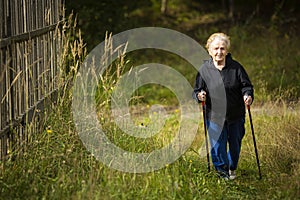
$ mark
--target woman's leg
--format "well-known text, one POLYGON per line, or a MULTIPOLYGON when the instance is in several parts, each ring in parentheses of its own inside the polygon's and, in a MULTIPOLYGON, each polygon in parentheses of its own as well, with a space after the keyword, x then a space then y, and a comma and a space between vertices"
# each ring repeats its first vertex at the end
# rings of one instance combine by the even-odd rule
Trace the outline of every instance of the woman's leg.
POLYGON ((245 134, 245 129, 244 125, 245 121, 245 117, 241 119, 228 125, 228 140, 229 146, 228 157, 230 168, 230 170, 236 170, 238 165, 239 158, 241 149, 242 140, 245 134))
POLYGON ((229 163, 227 155, 227 130, 222 127, 219 125, 208 120, 207 124, 208 128, 208 132, 211 146, 211 152, 212 162, 214 166, 217 171, 222 172, 228 174, 229 167, 229 163))

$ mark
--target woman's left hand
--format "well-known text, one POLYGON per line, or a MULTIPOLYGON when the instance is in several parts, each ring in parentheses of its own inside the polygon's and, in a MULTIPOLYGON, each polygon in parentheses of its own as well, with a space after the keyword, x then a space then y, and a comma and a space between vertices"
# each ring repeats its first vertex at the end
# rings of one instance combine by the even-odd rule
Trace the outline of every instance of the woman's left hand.
POLYGON ((245 95, 244 96, 244 101, 246 105, 251 105, 253 100, 251 96, 245 95))

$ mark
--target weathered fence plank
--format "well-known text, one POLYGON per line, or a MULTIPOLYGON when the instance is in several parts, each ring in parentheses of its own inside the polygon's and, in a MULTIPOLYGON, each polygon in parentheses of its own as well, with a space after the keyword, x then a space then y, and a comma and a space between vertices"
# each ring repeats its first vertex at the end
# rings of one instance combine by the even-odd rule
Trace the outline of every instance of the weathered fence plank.
POLYGON ((58 64, 61 54, 62 40, 56 34, 64 19, 63 0, 1 0, 0 3, 0 114, 0 160, 6 157, 9 152, 16 146, 25 145, 30 138, 29 132, 35 132, 29 128, 38 129, 41 124, 42 110, 57 94, 57 88, 58 64), (29 126, 29 122, 36 123, 29 126))

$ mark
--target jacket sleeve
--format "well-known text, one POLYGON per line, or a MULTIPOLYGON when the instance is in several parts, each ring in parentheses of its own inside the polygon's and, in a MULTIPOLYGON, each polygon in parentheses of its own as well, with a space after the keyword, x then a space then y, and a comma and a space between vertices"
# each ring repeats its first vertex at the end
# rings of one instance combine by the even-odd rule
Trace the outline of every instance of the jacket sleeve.
POLYGON ((245 95, 251 96, 254 101, 254 91, 253 86, 245 69, 241 66, 240 68, 239 77, 241 84, 241 86, 242 94, 245 95))
POLYGON ((192 95, 195 100, 197 100, 198 103, 202 102, 198 99, 197 95, 198 97, 198 93, 199 93, 203 90, 207 92, 206 85, 204 81, 202 75, 201 77, 200 69, 197 74, 195 82, 194 87, 193 95, 192 95))

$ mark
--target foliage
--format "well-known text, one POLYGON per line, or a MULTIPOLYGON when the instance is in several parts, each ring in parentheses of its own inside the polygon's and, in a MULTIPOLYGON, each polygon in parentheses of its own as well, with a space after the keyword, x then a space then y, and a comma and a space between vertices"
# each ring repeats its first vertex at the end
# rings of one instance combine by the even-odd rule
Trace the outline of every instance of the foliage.
MULTIPOLYGON (((89 0, 82 1, 78 0, 66 0, 66 8, 67 14, 74 13, 78 14, 78 18, 79 26, 83 33, 83 37, 87 43, 89 52, 92 49, 104 39, 106 31, 116 34, 122 31, 138 27, 155 26, 170 28, 186 33, 192 33, 188 31, 193 27, 193 22, 196 25, 203 25, 218 22, 220 17, 214 17, 218 15, 222 17, 222 21, 227 20, 226 9, 222 2, 227 2, 227 0, 214 0, 216 1, 206 0, 201 1, 193 0, 188 1, 180 0, 168 0, 168 12, 164 15, 160 13, 161 0, 141 0, 137 1, 125 0, 116 0, 112 1, 106 0, 101 0, 97 1, 89 0)), ((262 19, 267 23, 291 24, 297 20, 299 11, 299 1, 295 0, 291 0, 287 1, 283 0, 251 0, 249 1, 239 0, 234 1, 235 22, 242 22, 254 17, 262 19)))
MULTIPOLYGON (((132 28, 143 26, 160 26, 177 30, 188 35, 198 41, 204 46, 207 39, 211 33, 219 31, 226 32, 231 36, 232 42, 232 53, 234 57, 244 65, 253 81, 256 91, 256 101, 263 102, 280 98, 290 101, 297 101, 300 95, 299 76, 299 49, 298 26, 297 1, 249 1, 246 6, 244 1, 235 1, 235 22, 228 21, 221 5, 219 1, 193 1, 171 0, 167 3, 169 7, 166 15, 162 15, 159 10, 161 1, 156 0, 148 1, 131 2, 123 1, 88 1, 83 3, 74 1, 66 2, 68 10, 74 9, 78 14, 79 18, 79 26, 83 32, 83 36, 90 49, 104 39, 106 31, 115 33, 132 28), (264 12, 260 10, 263 6, 264 12), (112 13, 111 8, 114 8, 112 13)), ((155 50, 146 50, 142 52, 134 52, 127 55, 127 60, 130 60, 130 65, 134 67, 141 63, 146 63, 155 59, 159 63, 163 63, 173 67, 185 76, 193 86, 195 71, 188 64, 177 57, 155 50)), ((147 88, 143 89, 141 88, 139 92, 140 97, 148 95, 147 88)), ((164 93, 168 94, 168 89, 157 88, 160 94, 164 93)), ((168 102, 175 102, 173 97, 163 99, 168 102)), ((153 97, 143 99, 145 103, 153 97)), ((152 96, 159 96, 152 93, 152 96)), ((173 96, 169 94, 166 96, 173 96)))
POLYGON ((133 3, 129 3, 129 1, 125 1, 115 0, 114 1, 108 0, 103 0, 99 1, 89 0, 82 1, 78 0, 66 1, 67 14, 73 12, 77 13, 79 18, 78 23, 79 27, 83 30, 83 35, 84 39, 88 42, 88 47, 90 51, 93 48, 103 40, 105 36, 106 32, 111 32, 115 34, 121 31, 124 31, 124 27, 131 28, 138 25, 134 23, 135 20, 131 21, 130 16, 131 12, 136 9, 149 6, 151 2, 145 1, 130 1, 133 3))

